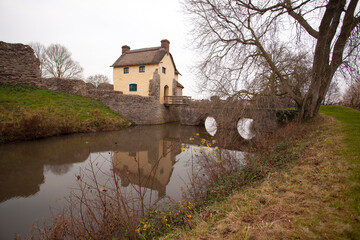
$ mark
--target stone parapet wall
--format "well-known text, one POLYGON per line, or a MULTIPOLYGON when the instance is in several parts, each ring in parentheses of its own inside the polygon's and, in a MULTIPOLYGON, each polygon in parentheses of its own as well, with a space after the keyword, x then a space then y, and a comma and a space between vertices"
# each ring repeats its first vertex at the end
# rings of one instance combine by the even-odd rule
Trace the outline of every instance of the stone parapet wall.
MULTIPOLYGON (((85 83, 84 81, 80 80, 69 80, 65 79, 53 78, 45 79, 47 78, 27 79, 23 78, 19 79, 9 78, 1 78, 0 83, 10 84, 14 85, 31 86, 36 87, 42 89, 46 89, 65 93, 78 95, 86 97, 90 96, 89 95, 89 90, 96 89, 93 85, 89 83, 85 83)), ((101 91, 103 90, 98 90, 101 91)))
POLYGON ((40 77, 40 64, 39 60, 35 57, 34 53, 31 47, 27 45, 21 44, 11 44, 0 41, 0 80, 5 79, 11 79, 15 80, 22 79, 35 79, 40 77))

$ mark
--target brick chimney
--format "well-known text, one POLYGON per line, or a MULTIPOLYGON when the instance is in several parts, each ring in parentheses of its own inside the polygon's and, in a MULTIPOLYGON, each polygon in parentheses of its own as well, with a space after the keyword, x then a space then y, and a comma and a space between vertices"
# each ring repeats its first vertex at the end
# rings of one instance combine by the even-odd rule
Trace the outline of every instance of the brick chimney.
POLYGON ((127 53, 125 52, 130 51, 130 47, 126 45, 122 46, 122 54, 127 53))
POLYGON ((169 52, 169 47, 170 43, 169 40, 165 39, 163 40, 161 40, 161 47, 165 49, 167 52, 168 54, 169 52))

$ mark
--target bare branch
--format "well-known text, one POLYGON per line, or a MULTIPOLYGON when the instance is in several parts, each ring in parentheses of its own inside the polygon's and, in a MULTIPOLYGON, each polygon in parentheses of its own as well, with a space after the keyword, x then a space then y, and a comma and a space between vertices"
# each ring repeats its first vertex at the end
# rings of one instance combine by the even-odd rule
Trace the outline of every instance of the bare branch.
MULTIPOLYGON (((290 0, 285 0, 285 6, 288 12, 288 14, 296 20, 310 35, 317 39, 319 36, 319 32, 312 28, 308 22, 304 19, 302 15, 295 12, 294 9, 291 4, 290 0)), ((308 0, 307 2, 309 2, 308 0)))

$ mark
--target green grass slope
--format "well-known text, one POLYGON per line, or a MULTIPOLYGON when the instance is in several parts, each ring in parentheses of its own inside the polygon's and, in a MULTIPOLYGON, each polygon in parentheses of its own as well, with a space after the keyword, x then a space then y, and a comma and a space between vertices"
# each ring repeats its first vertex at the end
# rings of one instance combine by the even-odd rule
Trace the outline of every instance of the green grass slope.
MULTIPOLYGON (((343 153, 350 156, 360 156, 360 111, 351 108, 340 106, 321 106, 320 111, 322 114, 335 117, 337 120, 341 122, 342 126, 342 130, 345 135, 345 141, 347 145, 347 150, 343 153)), ((355 163, 360 163, 360 158, 354 158, 355 163)))
POLYGON ((116 130, 123 128, 131 123, 112 111, 101 103, 84 97, 30 87, 0 84, 0 142, 6 142, 18 140, 27 140, 57 135, 73 133, 101 131, 116 130))
POLYGON ((348 197, 352 200, 352 204, 358 216, 360 216, 360 111, 351 108, 340 106, 321 106, 320 111, 322 114, 334 117, 341 123, 344 136, 345 147, 342 152, 343 158, 349 161, 353 164, 352 171, 352 175, 349 180, 352 184, 352 189, 350 192, 348 197))

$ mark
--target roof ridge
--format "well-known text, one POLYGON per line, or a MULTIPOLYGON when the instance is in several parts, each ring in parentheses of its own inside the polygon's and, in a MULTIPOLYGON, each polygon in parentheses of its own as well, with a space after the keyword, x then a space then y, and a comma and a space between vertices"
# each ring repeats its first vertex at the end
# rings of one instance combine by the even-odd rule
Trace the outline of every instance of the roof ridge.
POLYGON ((157 47, 144 48, 131 50, 126 52, 126 54, 130 53, 143 52, 148 51, 152 51, 161 49, 161 46, 157 47))

